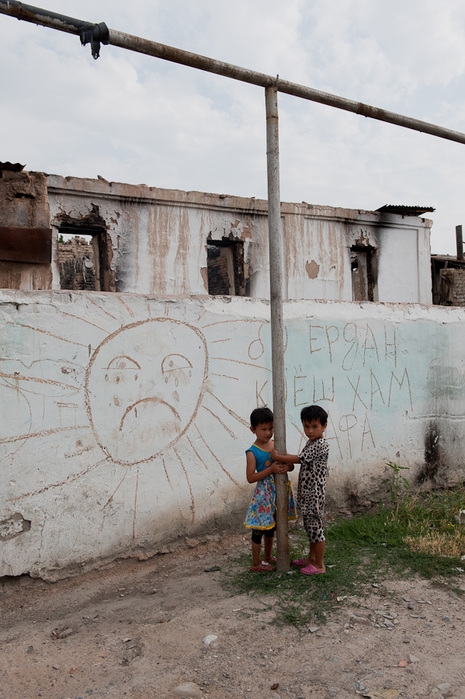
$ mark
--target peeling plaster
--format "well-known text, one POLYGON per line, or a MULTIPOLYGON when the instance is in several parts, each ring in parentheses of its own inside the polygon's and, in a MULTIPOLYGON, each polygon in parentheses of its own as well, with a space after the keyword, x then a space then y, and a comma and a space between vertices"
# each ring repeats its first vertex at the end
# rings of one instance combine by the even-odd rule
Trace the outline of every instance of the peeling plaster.
POLYGON ((31 529, 31 521, 25 519, 21 514, 17 513, 0 522, 0 542, 9 540, 21 535, 31 529))
POLYGON ((319 264, 314 260, 312 259, 309 263, 307 260, 306 266, 306 270, 307 274, 310 279, 316 279, 318 276, 320 268, 319 264))

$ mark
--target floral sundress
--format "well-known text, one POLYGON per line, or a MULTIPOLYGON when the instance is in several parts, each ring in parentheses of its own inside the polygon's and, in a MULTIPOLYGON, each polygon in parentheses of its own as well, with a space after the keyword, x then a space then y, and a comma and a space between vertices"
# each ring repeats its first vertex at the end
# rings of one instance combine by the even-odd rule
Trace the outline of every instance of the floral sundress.
MULTIPOLYGON (((273 474, 270 475, 261 480, 256 482, 253 496, 245 517, 244 526, 249 529, 266 530, 272 529, 275 525, 276 497, 275 483, 273 474)), ((248 450, 254 454, 256 461, 256 472, 260 472, 271 465, 272 461, 270 456, 270 452, 264 450, 253 444, 248 450)), ((293 493, 290 481, 287 478, 288 520, 297 520, 297 516, 293 493)))

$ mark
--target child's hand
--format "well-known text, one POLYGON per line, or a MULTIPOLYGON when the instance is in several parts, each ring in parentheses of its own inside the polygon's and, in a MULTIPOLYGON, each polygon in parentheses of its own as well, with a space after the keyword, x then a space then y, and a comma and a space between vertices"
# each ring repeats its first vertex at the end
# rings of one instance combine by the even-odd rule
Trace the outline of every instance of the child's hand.
POLYGON ((281 464, 280 464, 277 462, 272 462, 272 463, 269 468, 270 468, 271 473, 275 474, 280 472, 280 470, 281 464))
POLYGON ((275 461, 279 462, 282 467, 282 470, 277 472, 281 473, 285 473, 294 470, 294 464, 292 463, 285 463, 280 460, 284 458, 284 457, 278 453, 276 449, 274 448, 273 448, 270 453, 271 458, 275 461))
POLYGON ((273 463, 270 468, 271 468, 271 472, 275 474, 281 474, 286 473, 288 469, 287 465, 276 462, 273 462, 273 463))

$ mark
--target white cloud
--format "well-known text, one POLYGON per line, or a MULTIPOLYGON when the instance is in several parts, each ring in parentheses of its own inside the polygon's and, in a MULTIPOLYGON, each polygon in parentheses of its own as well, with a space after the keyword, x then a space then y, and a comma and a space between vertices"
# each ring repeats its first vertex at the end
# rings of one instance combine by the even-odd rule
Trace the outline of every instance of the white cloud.
MULTIPOLYGON (((266 197, 265 113, 263 89, 105 45, 97 62, 91 58, 89 46, 82 48, 77 37, 0 15, 0 93, 0 159, 27 163, 28 168, 66 175, 84 176, 178 188, 266 197)), ((46 9, 87 21, 105 22, 109 27, 316 88, 465 132, 463 97, 465 77, 465 7, 461 1, 405 0, 258 0, 173 0, 169 3, 153 0, 42 0, 46 9)), ((279 95, 282 199, 368 209, 391 203, 435 206, 432 251, 455 253, 455 224, 463 223, 462 182, 465 163, 465 147, 285 95, 279 95)))

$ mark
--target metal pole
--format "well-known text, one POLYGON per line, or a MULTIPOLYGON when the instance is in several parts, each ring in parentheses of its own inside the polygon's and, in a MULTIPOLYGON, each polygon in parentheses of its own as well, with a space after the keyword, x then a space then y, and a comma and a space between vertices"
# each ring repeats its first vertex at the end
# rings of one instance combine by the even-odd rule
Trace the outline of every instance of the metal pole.
POLYGON ((457 255, 457 259, 459 260, 463 260, 464 258, 463 242, 462 231, 462 225, 457 225, 456 228, 456 239, 457 255))
POLYGON ((228 77, 234 79, 264 87, 275 87, 277 91, 351 112, 367 117, 383 121, 465 144, 465 134, 365 104, 274 77, 183 50, 143 39, 109 29, 109 43, 113 45, 139 52, 228 77))
MULTIPOLYGON (((272 376, 275 444, 279 453, 286 453, 286 429, 284 353, 283 290, 283 264, 280 189, 278 112, 277 90, 274 86, 265 88, 267 149, 269 249, 271 326, 272 376)), ((286 474, 275 474, 276 498, 277 550, 277 571, 289 571, 289 553, 286 474)))
POLYGON ((25 4, 16 0, 0 0, 0 13, 36 24, 79 35, 83 44, 91 43, 93 57, 97 58, 99 54, 100 42, 181 64, 266 88, 272 86, 281 92, 364 116, 460 143, 465 144, 465 134, 429 123, 311 88, 207 57, 107 28, 105 23, 94 24, 55 13, 25 4))

